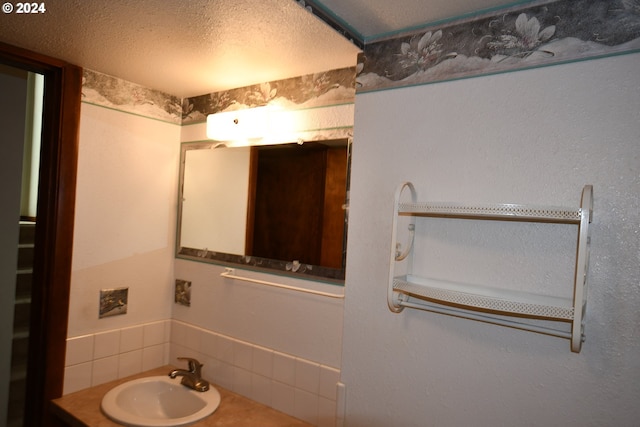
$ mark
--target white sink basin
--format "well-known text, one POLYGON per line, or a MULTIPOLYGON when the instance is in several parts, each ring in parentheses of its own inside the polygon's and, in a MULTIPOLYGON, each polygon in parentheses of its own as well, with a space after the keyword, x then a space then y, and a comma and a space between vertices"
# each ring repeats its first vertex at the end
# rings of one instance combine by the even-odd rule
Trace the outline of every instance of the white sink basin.
POLYGON ((180 384, 181 378, 172 379, 167 376, 152 376, 129 381, 115 387, 105 394, 101 404, 102 411, 110 418, 115 421, 128 426, 145 427, 170 426, 175 427, 188 425, 204 418, 213 413, 219 405, 221 397, 218 391, 212 385, 207 392, 199 392, 186 387, 180 384))

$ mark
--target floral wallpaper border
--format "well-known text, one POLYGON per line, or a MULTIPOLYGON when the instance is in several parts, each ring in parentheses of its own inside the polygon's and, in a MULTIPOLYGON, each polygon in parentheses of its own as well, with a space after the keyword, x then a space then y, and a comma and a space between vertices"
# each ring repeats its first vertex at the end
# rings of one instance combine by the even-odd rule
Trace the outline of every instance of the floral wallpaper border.
POLYGON ((545 0, 496 11, 490 14, 440 26, 428 27, 386 40, 366 44, 358 60, 357 93, 444 81, 613 55, 640 51, 640 0, 545 0))
MULTIPOLYGON (((355 75, 356 71, 355 67, 333 70, 207 94, 184 99, 152 89, 115 77, 87 69, 83 71, 82 101, 84 102, 180 125, 204 122, 207 115, 223 111, 228 111, 267 105, 274 105, 288 109, 303 109, 355 103, 355 75)), ((349 136, 349 130, 335 130, 338 138, 349 136)), ((311 133, 310 138, 317 139, 317 135, 311 133)))
POLYGON ((82 101, 88 103, 172 123, 181 124, 182 109, 181 98, 174 96, 111 76, 87 69, 83 69, 82 101))
POLYGON ((355 99, 355 67, 349 67, 264 83, 212 93, 184 99, 182 107, 182 124, 204 122, 207 115, 219 112, 236 110, 267 105, 273 105, 286 109, 299 109, 353 103, 355 99))

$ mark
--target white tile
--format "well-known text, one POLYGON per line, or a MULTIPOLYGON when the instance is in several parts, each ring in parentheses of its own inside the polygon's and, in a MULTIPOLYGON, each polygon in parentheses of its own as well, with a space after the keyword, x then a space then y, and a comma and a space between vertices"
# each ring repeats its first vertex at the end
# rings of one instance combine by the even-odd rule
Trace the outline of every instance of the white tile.
POLYGON ((251 392, 249 397, 253 400, 268 406, 271 406, 271 395, 272 397, 271 386, 272 382, 271 379, 254 373, 251 373, 251 392))
POLYGON ((337 384, 340 379, 340 371, 334 368, 322 365, 320 367, 320 374, 319 395, 328 399, 335 401, 337 397, 336 398, 337 388, 337 384))
POLYGON ((118 379, 118 356, 112 356, 94 360, 93 363, 91 381, 92 387, 118 379))
POLYGON ((69 366, 81 363, 93 361, 94 335, 86 335, 84 336, 76 337, 67 339, 67 344, 65 366, 69 366))
POLYGON ((233 373, 233 386, 232 390, 237 393, 246 397, 250 397, 251 393, 251 372, 247 370, 234 366, 233 373))
POLYGON ((220 386, 229 390, 233 390, 234 367, 230 364, 216 359, 210 359, 210 370, 212 373, 210 378, 206 378, 212 382, 220 386))
POLYGON ((320 373, 320 366, 319 364, 298 358, 295 363, 295 387, 317 395, 319 391, 320 373))
POLYGON ((154 346, 146 347, 142 350, 142 370, 145 371, 163 366, 164 358, 164 346, 162 344, 154 346))
POLYGON ((320 397, 318 407, 318 427, 336 427, 336 401, 320 397))
POLYGON ((201 350, 201 340, 202 330, 196 327, 189 325, 186 330, 187 331, 186 342, 186 346, 190 349, 200 353, 201 350))
POLYGON ((293 416, 295 405, 295 390, 292 386, 276 381, 272 381, 272 387, 271 406, 277 410, 293 416))
POLYGON ((273 355, 273 379, 280 382, 291 386, 295 386, 295 358, 284 353, 274 352, 273 355))
POLYGON ((337 385, 337 395, 336 404, 337 406, 336 411, 337 423, 343 422, 346 412, 346 387, 344 383, 340 382, 337 385))
POLYGON ((186 355, 187 351, 186 348, 181 346, 177 344, 171 344, 170 349, 168 364, 172 365, 176 367, 181 367, 183 362, 179 362, 177 358, 186 355))
POLYGON ((171 346, 169 342, 165 342, 163 345, 163 365, 165 365, 169 364, 170 356, 170 352, 171 346))
POLYGON ((164 321, 156 322, 143 325, 143 347, 148 347, 163 344, 165 335, 164 328, 164 321))
POLYGON ((64 373, 63 394, 65 395, 91 387, 92 362, 87 362, 85 363, 75 364, 72 366, 65 367, 64 373))
POLYGON ((142 372, 142 350, 141 349, 119 354, 118 367, 118 379, 123 378, 132 375, 137 374, 142 372))
POLYGON ((212 332, 207 331, 203 331, 201 337, 201 343, 200 347, 202 353, 209 357, 215 357, 216 355, 217 347, 218 335, 212 332))
POLYGON ((236 366, 246 370, 251 371, 252 367, 253 359, 253 346, 243 341, 235 340, 233 343, 233 364, 236 366))
POLYGON ((215 367, 218 362, 215 358, 208 357, 204 355, 203 358, 199 361, 203 364, 202 369, 202 378, 210 382, 215 382, 216 377, 215 376, 215 367))
POLYGON ((172 320, 165 320, 164 322, 163 320, 164 326, 164 333, 165 331, 164 341, 165 343, 169 343, 170 341, 171 330, 172 320))
POLYGON ((235 340, 225 336, 220 335, 218 338, 218 344, 217 342, 218 347, 216 353, 216 358, 226 363, 233 364, 233 344, 235 340))
POLYGON ((271 378, 273 375, 273 351, 264 347, 254 346, 253 355, 252 372, 268 378, 271 378))
POLYGON ((120 345, 120 330, 103 332, 94 334, 94 348, 93 359, 99 359, 118 354, 120 345))
POLYGON ((143 348, 143 325, 137 326, 120 329, 120 353, 124 353, 143 348))
POLYGON ((171 342, 186 347, 187 341, 186 337, 187 333, 187 325, 181 322, 173 320, 171 323, 171 332, 170 336, 171 338, 171 342))
POLYGON ((294 416, 307 422, 317 426, 319 403, 318 395, 296 388, 295 393, 294 416))

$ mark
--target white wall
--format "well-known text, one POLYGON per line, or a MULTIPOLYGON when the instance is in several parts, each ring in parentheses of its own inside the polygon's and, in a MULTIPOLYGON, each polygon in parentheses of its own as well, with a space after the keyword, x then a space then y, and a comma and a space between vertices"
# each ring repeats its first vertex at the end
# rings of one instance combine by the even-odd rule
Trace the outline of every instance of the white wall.
POLYGON ((177 186, 180 126, 161 121, 83 102, 81 111, 74 239, 64 390, 66 394, 167 364, 169 357, 171 302, 173 298, 173 265, 177 203, 177 186), (99 319, 100 289, 129 287, 127 314, 99 319))
POLYGON ((173 295, 173 263, 177 201, 177 185, 180 126, 89 104, 83 103, 81 113, 74 244, 68 336, 72 337, 170 318, 173 295), (128 314, 100 319, 98 315, 100 289, 129 287, 128 314))
MULTIPOLYGON (((183 260, 175 260, 175 278, 192 281, 190 307, 175 305, 173 311, 173 319, 181 321, 244 341, 336 368, 341 366, 342 336, 342 300, 287 290, 220 277, 225 267, 183 260)), ((322 291, 339 293, 342 289, 336 286, 300 280, 274 275, 236 269, 239 275, 292 286, 314 288, 322 291)))
MULTIPOLYGON (((357 95, 354 139, 342 367, 342 381, 347 384, 346 417, 347 426, 460 426, 637 425, 640 414, 640 342, 637 338, 640 331, 639 213, 640 191, 640 55, 635 54, 491 76, 357 95), (397 185, 406 180, 414 181, 420 199, 481 203, 507 202, 577 206, 583 184, 594 185, 594 213, 586 337, 581 354, 572 353, 565 339, 409 309, 399 314, 390 313, 386 303, 393 197, 397 185)), ((508 281, 512 273, 527 286, 536 286, 535 273, 547 278, 549 259, 554 264, 555 255, 570 261, 569 249, 545 231, 552 241, 549 251, 546 240, 517 238, 513 224, 479 223, 475 226, 441 220, 436 228, 441 238, 460 238, 459 227, 472 233, 473 248, 461 251, 463 261, 473 252, 497 263, 498 269, 442 258, 434 268, 439 275, 468 279, 485 278, 508 281), (533 260, 530 277, 517 277, 520 269, 504 262, 512 255, 488 257, 474 246, 486 247, 489 254, 500 250, 501 243, 493 244, 494 237, 511 244, 514 252, 528 252, 533 260)), ((538 228, 525 228, 525 235, 533 236, 538 228)))

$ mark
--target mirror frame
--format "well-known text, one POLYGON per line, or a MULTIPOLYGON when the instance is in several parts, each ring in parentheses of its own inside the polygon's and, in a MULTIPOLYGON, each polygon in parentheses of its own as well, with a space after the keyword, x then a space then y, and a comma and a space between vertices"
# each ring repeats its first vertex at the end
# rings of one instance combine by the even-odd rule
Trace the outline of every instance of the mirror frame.
MULTIPOLYGON (((213 251, 206 248, 191 248, 181 246, 182 209, 186 152, 190 150, 205 149, 211 149, 219 144, 215 141, 181 142, 179 171, 178 206, 176 234, 176 258, 225 266, 241 268, 269 273, 296 277, 302 279, 318 281, 338 285, 344 285, 346 266, 346 257, 350 185, 352 137, 335 139, 346 139, 347 157, 346 192, 344 215, 344 223, 342 265, 340 269, 308 264, 296 264, 290 260, 278 260, 247 255, 240 255, 213 251)), ((322 142, 322 140, 310 140, 306 142, 322 142)))

